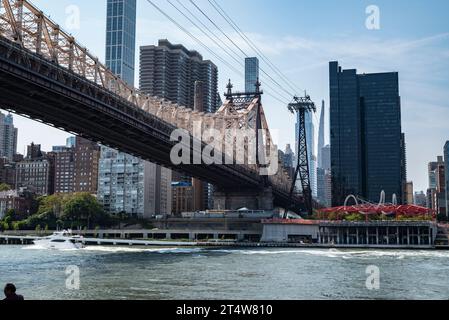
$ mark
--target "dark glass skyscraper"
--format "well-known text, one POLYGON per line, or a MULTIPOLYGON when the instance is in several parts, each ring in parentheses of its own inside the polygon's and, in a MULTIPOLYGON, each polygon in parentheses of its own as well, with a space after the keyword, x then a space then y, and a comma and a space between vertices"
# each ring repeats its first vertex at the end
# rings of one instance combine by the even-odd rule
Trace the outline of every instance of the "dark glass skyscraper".
POLYGON ((135 46, 136 24, 136 0, 107 0, 107 17, 106 40, 106 64, 114 73, 118 75, 130 85, 134 86, 135 64, 135 46))
POLYGON ((405 182, 405 146, 404 137, 401 131, 401 105, 399 93, 399 86, 398 73, 357 74, 356 70, 343 70, 337 62, 330 62, 330 107, 332 194, 333 205, 341 205, 348 194, 353 194, 374 202, 379 201, 381 190, 386 192, 387 201, 391 201, 393 194, 397 196, 398 202, 402 204, 405 182))

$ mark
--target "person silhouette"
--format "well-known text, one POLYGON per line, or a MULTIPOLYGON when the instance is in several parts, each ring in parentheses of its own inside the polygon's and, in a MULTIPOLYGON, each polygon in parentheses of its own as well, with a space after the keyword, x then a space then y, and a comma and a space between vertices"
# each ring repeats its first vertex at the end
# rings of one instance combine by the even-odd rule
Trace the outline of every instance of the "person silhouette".
POLYGON ((14 284, 10 283, 7 283, 4 289, 5 298, 4 301, 20 301, 24 300, 24 297, 21 295, 17 295, 16 292, 16 288, 14 284))

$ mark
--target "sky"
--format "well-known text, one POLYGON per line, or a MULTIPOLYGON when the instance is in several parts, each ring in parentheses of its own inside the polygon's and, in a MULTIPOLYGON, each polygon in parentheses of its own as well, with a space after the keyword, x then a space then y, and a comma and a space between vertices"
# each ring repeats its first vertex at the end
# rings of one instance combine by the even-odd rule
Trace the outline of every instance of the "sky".
MULTIPOLYGON (((402 124, 406 137, 407 147, 408 179, 414 182, 416 192, 428 188, 427 163, 442 155, 445 141, 449 140, 449 19, 449 0, 346 0, 342 1, 332 0, 216 0, 271 62, 294 84, 293 88, 284 83, 262 59, 260 67, 282 86, 282 90, 262 73, 261 80, 264 92, 263 103, 272 133, 276 136, 279 148, 283 149, 287 143, 294 145, 294 133, 295 117, 288 112, 286 104, 291 101, 293 94, 301 95, 306 91, 320 108, 322 100, 329 101, 328 62, 337 60, 344 69, 357 69, 359 73, 399 71, 402 108, 402 124), (374 28, 367 26, 367 20, 372 22, 372 11, 366 9, 373 5, 379 9, 374 21, 379 22, 374 28), (279 96, 275 100, 270 95, 279 96)), ((137 0, 136 84, 138 84, 138 46, 156 44, 159 39, 167 39, 174 43, 180 43, 190 49, 199 51, 205 59, 211 59, 219 68, 219 91, 224 94, 227 81, 231 79, 236 89, 244 90, 243 68, 227 55, 187 20, 166 0, 151 0, 212 50, 242 72, 237 74, 173 24, 146 0, 137 0)), ((32 0, 32 2, 103 61, 105 52, 106 0, 32 0), (73 23, 73 13, 79 10, 79 23, 73 23)), ((19 129, 18 152, 22 152, 27 144, 33 142, 42 144, 44 150, 50 150, 51 146, 64 144, 68 134, 30 120, 15 116, 15 124, 19 129)), ((256 56, 254 52, 213 8, 208 0, 192 0, 249 56, 256 56)), ((190 0, 170 0, 173 4, 180 8, 178 1, 194 13, 222 39, 227 39, 197 11, 190 0)), ((236 52, 235 59, 243 61, 243 53, 236 52)), ((318 127, 319 107, 315 119, 318 127)), ((328 131, 328 112, 326 118, 326 131, 328 131)))

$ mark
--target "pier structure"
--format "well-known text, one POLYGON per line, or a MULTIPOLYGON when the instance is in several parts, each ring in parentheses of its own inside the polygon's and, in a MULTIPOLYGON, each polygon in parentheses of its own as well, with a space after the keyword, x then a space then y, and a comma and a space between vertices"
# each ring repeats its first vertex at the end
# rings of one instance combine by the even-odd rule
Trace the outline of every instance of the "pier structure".
POLYGON ((438 233, 438 227, 436 223, 431 221, 378 221, 360 222, 336 221, 292 220, 273 219, 263 221, 264 228, 261 242, 296 243, 315 244, 324 246, 341 247, 368 248, 434 248, 436 237, 438 233))

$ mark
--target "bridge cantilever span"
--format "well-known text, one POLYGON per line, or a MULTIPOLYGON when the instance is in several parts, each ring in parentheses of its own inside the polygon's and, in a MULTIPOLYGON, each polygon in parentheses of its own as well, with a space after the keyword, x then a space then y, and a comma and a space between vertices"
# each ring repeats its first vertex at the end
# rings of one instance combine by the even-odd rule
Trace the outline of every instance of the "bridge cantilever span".
MULTIPOLYGON (((291 207, 289 200, 289 187, 291 183, 282 168, 274 175, 267 177, 258 174, 257 166, 243 165, 173 165, 169 154, 176 143, 169 139, 174 129, 181 128, 192 133, 192 121, 200 121, 207 128, 219 128, 221 133, 225 129, 255 128, 258 120, 264 131, 264 142, 271 150, 272 140, 262 108, 253 108, 259 102, 253 101, 241 112, 236 111, 231 101, 226 101, 217 114, 199 114, 191 110, 154 97, 148 96, 136 89, 129 86, 116 76, 70 36, 62 31, 56 24, 44 16, 40 11, 25 0, 0 0, 3 5, 0 9, 0 106, 17 113, 45 123, 172 169, 181 171, 217 186, 223 190, 243 190, 268 188, 272 191, 274 204, 283 207, 291 207)), ((302 198, 294 198, 295 206, 299 209, 302 204, 302 198)))

